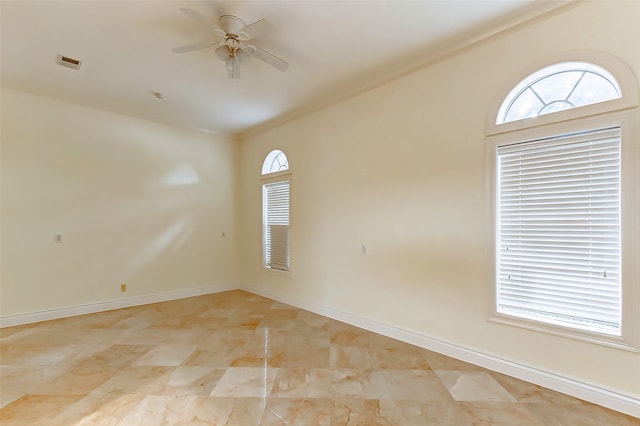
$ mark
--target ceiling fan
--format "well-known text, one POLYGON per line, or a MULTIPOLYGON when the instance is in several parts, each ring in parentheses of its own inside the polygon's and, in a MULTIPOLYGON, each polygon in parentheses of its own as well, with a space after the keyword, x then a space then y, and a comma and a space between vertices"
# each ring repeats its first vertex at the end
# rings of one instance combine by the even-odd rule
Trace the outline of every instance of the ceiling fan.
POLYGON ((255 57, 283 72, 287 70, 289 66, 288 62, 266 51, 248 43, 260 35, 275 28, 265 19, 261 19, 247 26, 239 17, 231 15, 223 15, 218 18, 219 26, 216 25, 202 15, 190 8, 180 8, 182 12, 203 24, 208 28, 214 31, 216 38, 210 41, 194 43, 171 49, 176 53, 184 53, 207 48, 216 47, 215 53, 218 58, 225 62, 229 78, 240 78, 240 65, 245 63, 251 57, 255 57))

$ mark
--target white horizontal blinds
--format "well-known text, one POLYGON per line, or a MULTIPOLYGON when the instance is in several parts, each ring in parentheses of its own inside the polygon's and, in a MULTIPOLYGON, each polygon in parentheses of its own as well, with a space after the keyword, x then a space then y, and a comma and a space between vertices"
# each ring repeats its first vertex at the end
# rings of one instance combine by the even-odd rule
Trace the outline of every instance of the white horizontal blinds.
POLYGON ((289 270, 289 181, 282 181, 263 185, 264 198, 265 202, 264 215, 264 244, 265 266, 270 268, 287 271, 289 270))
POLYGON ((621 335, 620 220, 620 128, 613 128, 500 147, 497 152, 498 160, 498 312, 531 319, 614 335, 621 335))
POLYGON ((274 269, 285 270, 285 271, 289 269, 289 252, 288 248, 289 244, 289 225, 275 225, 271 224, 269 229, 271 245, 270 256, 270 267, 274 269))

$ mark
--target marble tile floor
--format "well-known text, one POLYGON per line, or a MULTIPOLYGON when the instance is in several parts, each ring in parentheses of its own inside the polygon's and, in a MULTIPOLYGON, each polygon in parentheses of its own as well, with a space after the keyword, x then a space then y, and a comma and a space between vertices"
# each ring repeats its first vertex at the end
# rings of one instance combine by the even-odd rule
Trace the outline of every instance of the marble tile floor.
POLYGON ((367 425, 640 425, 640 420, 565 395, 243 291, 228 292, 2 329, 0 335, 0 425, 19 425, 367 425))

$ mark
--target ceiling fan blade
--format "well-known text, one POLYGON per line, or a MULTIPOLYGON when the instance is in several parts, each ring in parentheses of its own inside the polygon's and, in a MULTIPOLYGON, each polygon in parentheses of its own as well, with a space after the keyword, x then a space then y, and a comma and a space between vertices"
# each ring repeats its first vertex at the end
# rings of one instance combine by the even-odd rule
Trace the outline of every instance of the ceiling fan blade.
POLYGON ((275 28, 270 22, 263 18, 255 22, 244 27, 237 35, 243 40, 247 40, 255 38, 267 32, 274 30, 275 28))
POLYGON ((180 12, 181 11, 192 18, 198 21, 202 24, 210 29, 220 36, 224 38, 225 32, 211 21, 199 13, 192 9, 188 8, 180 8, 180 12))
POLYGON ((282 59, 266 51, 251 45, 247 50, 250 54, 259 59, 279 70, 283 72, 287 70, 289 66, 289 63, 282 59))
POLYGON ((207 42, 200 42, 173 48, 172 49, 173 52, 178 54, 183 53, 189 52, 202 49, 210 48, 218 45, 222 42, 209 41, 207 42))

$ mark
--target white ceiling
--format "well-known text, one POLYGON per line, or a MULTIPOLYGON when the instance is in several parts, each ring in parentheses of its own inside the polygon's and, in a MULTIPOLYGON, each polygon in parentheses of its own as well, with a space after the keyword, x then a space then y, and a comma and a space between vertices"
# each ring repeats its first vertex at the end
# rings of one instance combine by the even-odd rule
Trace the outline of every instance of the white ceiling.
POLYGON ((566 3, 566 1, 498 0, 329 1, 143 1, 139 0, 117 1, 13 1, 1 0, 1 76, 3 85, 75 103, 104 109, 173 125, 195 128, 231 135, 255 131, 332 101, 429 60, 440 52, 487 35, 566 3), (213 39, 211 31, 178 10, 188 6, 215 22, 220 14, 239 15, 247 24, 266 17, 276 29, 258 38, 255 44, 290 62, 289 70, 283 73, 256 59, 241 67, 242 77, 238 80, 227 79, 224 63, 215 57, 213 48, 178 55, 172 52, 172 47, 213 39), (84 61, 78 71, 55 65, 57 53, 84 61), (154 92, 163 93, 164 99, 153 97, 154 92))

